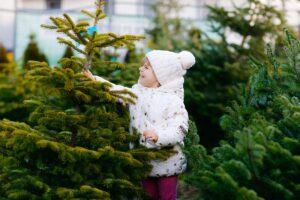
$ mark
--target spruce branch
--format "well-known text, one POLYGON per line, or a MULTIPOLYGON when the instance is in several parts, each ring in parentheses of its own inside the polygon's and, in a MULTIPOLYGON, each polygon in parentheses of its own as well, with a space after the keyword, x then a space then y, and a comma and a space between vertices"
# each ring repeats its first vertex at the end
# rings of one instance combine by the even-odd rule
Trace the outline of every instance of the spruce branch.
POLYGON ((42 24, 41 26, 42 28, 51 29, 52 30, 57 29, 57 26, 54 26, 42 24))
POLYGON ((72 47, 72 48, 80 53, 84 54, 84 55, 88 54, 86 52, 76 47, 72 42, 72 41, 64 39, 65 38, 57 37, 58 42, 62 44, 68 45, 68 46, 72 47))
POLYGON ((85 10, 81 10, 82 13, 92 18, 93 19, 97 17, 93 14, 85 10))

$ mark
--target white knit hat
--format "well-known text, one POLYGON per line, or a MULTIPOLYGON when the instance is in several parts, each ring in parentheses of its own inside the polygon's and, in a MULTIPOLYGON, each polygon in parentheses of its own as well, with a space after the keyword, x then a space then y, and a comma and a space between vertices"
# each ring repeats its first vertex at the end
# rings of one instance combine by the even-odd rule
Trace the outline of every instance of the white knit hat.
POLYGON ((170 51, 157 50, 153 50, 146 54, 146 56, 148 59, 151 65, 158 80, 158 81, 162 86, 176 79, 180 79, 181 78, 185 75, 187 69, 191 68, 195 63, 195 58, 191 52, 187 51, 183 51, 179 53, 170 52, 170 51))

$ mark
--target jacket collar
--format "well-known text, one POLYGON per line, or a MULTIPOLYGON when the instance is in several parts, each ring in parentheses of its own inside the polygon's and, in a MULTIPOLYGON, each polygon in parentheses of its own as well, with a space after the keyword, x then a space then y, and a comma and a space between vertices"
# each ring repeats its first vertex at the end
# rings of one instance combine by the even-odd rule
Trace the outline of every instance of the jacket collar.
POLYGON ((181 99, 183 100, 184 92, 183 85, 184 81, 183 77, 176 79, 165 84, 157 88, 151 88, 145 87, 138 83, 138 88, 143 92, 160 92, 172 94, 177 96, 181 99))

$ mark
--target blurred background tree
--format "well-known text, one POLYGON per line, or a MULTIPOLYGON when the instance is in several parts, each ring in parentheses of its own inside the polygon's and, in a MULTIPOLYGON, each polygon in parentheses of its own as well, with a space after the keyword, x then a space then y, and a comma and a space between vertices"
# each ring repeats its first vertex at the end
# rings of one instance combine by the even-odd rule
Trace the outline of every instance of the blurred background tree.
POLYGON ((22 73, 17 69, 16 65, 8 60, 6 50, 4 46, 0 43, 0 119, 5 119, 3 118, 19 121, 26 121, 29 114, 29 110, 28 109, 23 102, 25 98, 27 92, 27 87, 24 82, 22 73))
POLYGON ((72 58, 70 57, 74 56, 74 53, 71 47, 69 46, 67 46, 62 58, 72 58))
MULTIPOLYGON (((212 149, 211 153, 202 145, 186 145, 186 154, 188 158, 189 170, 185 177, 185 181, 198 189, 194 194, 196 199, 220 199, 224 200, 239 199, 250 199, 254 200, 271 199, 294 200, 299 199, 300 195, 299 185, 300 155, 299 149, 300 145, 299 115, 300 105, 299 96, 300 86, 299 82, 300 60, 300 41, 287 31, 284 48, 285 58, 281 58, 282 62, 279 61, 270 44, 267 49, 268 58, 259 60, 254 58, 250 60, 251 74, 247 84, 243 84, 237 98, 227 110, 227 114, 222 116, 221 125, 226 134, 226 139, 221 141, 219 146, 212 149)), ((186 143, 192 144, 194 134, 190 133, 186 143)))
POLYGON ((180 11, 180 7, 177 0, 158 0, 154 5, 153 3, 152 9, 155 15, 152 20, 152 28, 146 29, 146 33, 151 37, 147 46, 151 49, 157 49, 164 50, 179 51, 182 47, 185 40, 185 28, 184 24, 178 15, 180 11))
POLYGON ((10 61, 8 59, 6 50, 2 43, 0 43, 0 63, 7 63, 10 61))
POLYGON ((43 61, 47 62, 47 58, 45 54, 40 50, 36 41, 35 40, 35 36, 36 35, 32 34, 29 36, 30 40, 26 49, 24 53, 23 64, 23 68, 26 69, 28 68, 27 62, 30 60, 43 61))

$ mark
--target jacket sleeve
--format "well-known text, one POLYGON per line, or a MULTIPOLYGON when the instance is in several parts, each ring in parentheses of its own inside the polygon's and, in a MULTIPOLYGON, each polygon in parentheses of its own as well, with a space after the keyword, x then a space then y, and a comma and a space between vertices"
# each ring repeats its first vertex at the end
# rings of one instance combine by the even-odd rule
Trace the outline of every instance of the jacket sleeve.
POLYGON ((157 128, 155 129, 157 136, 158 134, 158 139, 156 143, 155 143, 158 147, 169 146, 173 146, 179 143, 182 143, 184 139, 185 135, 188 130, 188 114, 182 101, 183 100, 177 100, 173 101, 167 111, 167 115, 165 120, 167 120, 166 127, 167 128, 157 128))
POLYGON ((110 89, 111 91, 122 90, 127 90, 131 91, 131 88, 126 87, 121 85, 117 85, 99 76, 93 75, 96 81, 109 83, 110 84, 112 85, 110 89))
POLYGON ((120 95, 116 94, 114 94, 114 96, 117 100, 119 102, 126 106, 127 104, 128 106, 128 102, 121 98, 123 97, 128 98, 132 98, 131 95, 128 94, 128 91, 132 93, 133 93, 133 90, 130 88, 123 86, 115 84, 99 76, 94 75, 95 80, 101 82, 109 83, 111 86, 109 90, 112 92, 120 91, 124 91, 126 92, 120 95))

